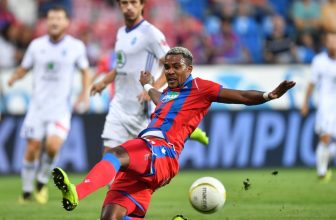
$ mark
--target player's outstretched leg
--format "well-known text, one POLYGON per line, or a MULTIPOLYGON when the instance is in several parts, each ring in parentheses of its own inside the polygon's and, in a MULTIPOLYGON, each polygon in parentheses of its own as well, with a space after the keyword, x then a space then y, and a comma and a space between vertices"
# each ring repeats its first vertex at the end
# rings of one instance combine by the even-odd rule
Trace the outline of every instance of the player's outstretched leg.
POLYGON ((63 202, 63 207, 68 211, 73 211, 71 210, 75 209, 79 202, 78 197, 76 190, 75 185, 71 183, 67 176, 67 174, 62 169, 57 167, 58 168, 54 168, 52 172, 53 178, 55 184, 62 193, 63 199, 62 204, 63 202))
POLYGON ((195 140, 205 145, 208 145, 209 141, 209 140, 205 132, 199 128, 196 128, 190 136, 190 139, 195 140))

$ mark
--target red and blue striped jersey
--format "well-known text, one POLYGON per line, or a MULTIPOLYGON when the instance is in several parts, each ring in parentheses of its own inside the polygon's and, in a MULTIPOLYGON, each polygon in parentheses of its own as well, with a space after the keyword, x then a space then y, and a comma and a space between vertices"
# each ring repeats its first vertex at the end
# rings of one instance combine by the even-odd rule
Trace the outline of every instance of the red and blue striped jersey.
POLYGON ((168 88, 163 91, 155 110, 151 116, 151 120, 147 128, 142 133, 152 130, 161 130, 168 142, 174 144, 175 149, 179 155, 183 148, 185 142, 192 132, 193 132, 207 112, 212 102, 216 102, 222 85, 217 84, 217 83, 199 78, 194 78, 190 75, 182 87, 171 89, 168 88))

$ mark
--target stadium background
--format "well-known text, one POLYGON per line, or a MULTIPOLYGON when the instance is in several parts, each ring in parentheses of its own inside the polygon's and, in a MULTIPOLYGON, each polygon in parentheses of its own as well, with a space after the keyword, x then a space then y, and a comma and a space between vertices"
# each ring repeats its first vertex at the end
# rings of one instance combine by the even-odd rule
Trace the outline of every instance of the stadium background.
MULTIPOLYGON (((313 108, 308 116, 304 118, 299 113, 310 72, 309 65, 314 54, 323 50, 321 33, 323 29, 336 30, 336 0, 146 0, 145 17, 163 31, 170 46, 181 45, 190 49, 195 56, 195 75, 218 82, 230 88, 269 90, 285 79, 296 80, 297 86, 279 100, 254 107, 214 104, 201 126, 210 136, 210 144, 206 147, 189 140, 180 158, 182 172, 167 186, 157 191, 150 206, 147 219, 168 219, 177 214, 184 214, 189 220, 276 219, 336 219, 335 178, 328 184, 321 184, 317 181, 314 168, 315 160, 314 153, 317 139, 314 133, 315 96, 311 103, 313 108), (189 186, 196 179, 205 175, 219 178, 225 185, 228 195, 224 209, 212 215, 201 215, 190 207, 187 196, 189 186), (252 184, 249 190, 244 187, 247 180, 252 184)), ((45 32, 45 11, 53 4, 63 4, 70 13, 72 21, 69 32, 85 42, 93 73, 102 71, 103 67, 108 67, 116 30, 124 22, 114 0, 0 0, 0 187, 0 216, 2 220, 23 219, 97 219, 106 189, 102 189, 82 202, 76 210, 70 214, 61 209, 59 193, 50 185, 50 202, 44 206, 34 203, 27 206, 18 206, 17 199, 20 193, 20 170, 25 142, 18 134, 27 108, 32 86, 30 73, 12 88, 7 88, 7 79, 19 63, 30 41, 45 32)), ((110 99, 114 88, 103 92, 102 96, 91 97, 88 114, 74 114, 70 135, 63 147, 58 165, 79 174, 70 174, 74 182, 79 182, 84 174, 101 156, 101 132, 110 99)), ((78 73, 74 83, 73 100, 79 90, 80 79, 78 73)))
MULTIPOLYGON (((300 0, 296 1, 284 0, 279 1, 273 0, 171 0, 167 1, 147 0, 144 17, 160 28, 166 36, 169 45, 181 45, 190 49, 195 57, 195 75, 218 82, 230 88, 268 90, 284 79, 296 80, 297 86, 280 100, 254 107, 223 105, 213 105, 208 115, 201 124, 211 139, 207 148, 189 140, 181 157, 181 168, 217 168, 283 166, 287 167, 300 166, 314 166, 314 149, 316 139, 314 132, 314 110, 305 118, 301 117, 298 110, 302 104, 304 90, 309 78, 309 64, 314 54, 323 50, 321 33, 325 28, 336 29, 336 16, 329 16, 327 8, 335 9, 335 1, 300 0), (320 21, 317 26, 314 21, 320 21)), ((30 74, 12 88, 7 87, 7 79, 21 60, 25 50, 32 39, 45 33, 45 15, 48 8, 54 4, 63 5, 69 13, 72 21, 68 32, 85 41, 93 74, 102 72, 101 67, 108 64, 115 39, 115 31, 124 22, 115 1, 92 0, 88 1, 72 0, 33 1, 1 0, 0 15, 0 54, 1 106, 2 118, 0 124, 0 173, 17 173, 20 169, 25 141, 18 136, 24 113, 27 109, 32 86, 30 74)), ((92 97, 88 114, 75 114, 72 121, 72 129, 61 153, 59 164, 75 171, 86 171, 100 158, 101 144, 100 135, 109 101, 113 95, 113 90, 105 90, 101 96, 92 97)), ((79 75, 74 82, 74 98, 79 90, 79 75)), ((316 99, 311 104, 315 107, 316 99)))

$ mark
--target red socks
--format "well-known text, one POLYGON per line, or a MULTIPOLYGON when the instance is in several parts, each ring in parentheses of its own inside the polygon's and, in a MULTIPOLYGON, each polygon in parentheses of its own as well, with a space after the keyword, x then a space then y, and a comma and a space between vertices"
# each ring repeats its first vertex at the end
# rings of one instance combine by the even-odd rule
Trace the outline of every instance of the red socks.
POLYGON ((111 153, 106 153, 103 157, 101 161, 96 164, 90 171, 83 181, 80 184, 76 185, 76 190, 78 195, 78 199, 80 200, 100 188, 107 185, 116 175, 120 167, 120 163, 117 157, 111 153))

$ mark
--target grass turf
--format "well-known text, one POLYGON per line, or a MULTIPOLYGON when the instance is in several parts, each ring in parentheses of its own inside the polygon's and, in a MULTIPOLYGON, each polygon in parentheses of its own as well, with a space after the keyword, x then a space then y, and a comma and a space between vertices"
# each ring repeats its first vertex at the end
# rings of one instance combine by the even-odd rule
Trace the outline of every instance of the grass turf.
MULTIPOLYGON (((154 195, 147 214, 147 220, 170 220, 174 215, 182 214, 190 220, 216 220, 253 219, 258 220, 267 219, 336 219, 336 182, 335 178, 328 183, 322 183, 318 182, 313 169, 252 169, 250 170, 227 170, 193 171, 183 171, 168 185, 163 188, 158 190, 154 195), (223 209, 214 214, 208 215, 201 214, 195 211, 189 204, 187 195, 189 187, 194 180, 203 176, 212 176, 221 180, 224 184, 227 191, 227 200, 223 209), (251 187, 245 191, 243 182, 248 178, 251 187), (278 170, 277 176, 273 171, 278 170)), ((50 193, 50 201, 45 205, 40 205, 35 203, 19 205, 17 201, 20 191, 21 185, 19 176, 1 176, 0 181, 0 220, 25 219, 35 220, 46 219, 92 220, 99 219, 101 205, 107 188, 104 188, 84 199, 74 211, 68 212, 61 208, 61 193, 50 183, 49 191, 50 193)), ((85 175, 71 174, 69 176, 73 182, 78 183, 85 175)))

